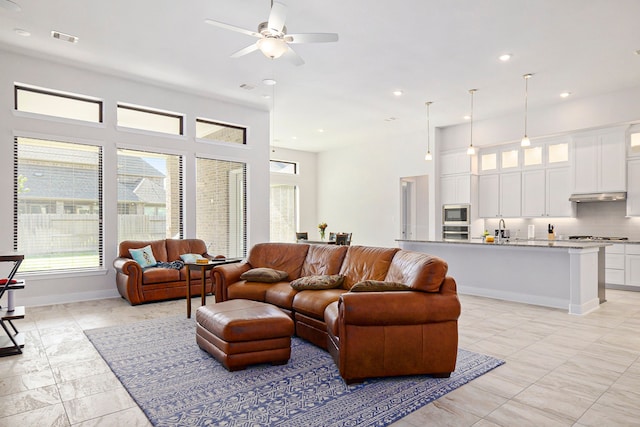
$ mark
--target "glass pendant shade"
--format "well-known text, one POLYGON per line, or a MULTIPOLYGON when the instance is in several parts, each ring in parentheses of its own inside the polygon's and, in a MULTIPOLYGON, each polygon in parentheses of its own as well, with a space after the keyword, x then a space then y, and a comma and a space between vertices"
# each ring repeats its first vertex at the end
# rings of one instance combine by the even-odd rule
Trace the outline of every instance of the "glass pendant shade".
POLYGON ((470 155, 475 155, 475 149, 471 144, 467 149, 467 154, 470 155))
POLYGON ((428 161, 432 161, 433 159, 432 153, 429 151, 428 151, 425 156, 425 160, 428 161))
POLYGON ((521 141, 521 145, 522 147, 526 147, 530 146, 531 143, 529 137, 525 135, 522 139, 521 141))

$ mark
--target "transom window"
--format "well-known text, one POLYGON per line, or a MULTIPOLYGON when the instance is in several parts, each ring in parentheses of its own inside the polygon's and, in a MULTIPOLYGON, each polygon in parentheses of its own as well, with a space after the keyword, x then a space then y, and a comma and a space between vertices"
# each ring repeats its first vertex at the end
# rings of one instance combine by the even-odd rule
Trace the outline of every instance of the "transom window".
POLYGON ((102 101, 92 98, 74 94, 69 94, 46 89, 23 85, 15 85, 15 110, 20 111, 46 115, 50 116, 85 121, 99 123, 103 122, 102 111, 102 101))
POLYGON ((246 144, 246 128, 221 123, 210 120, 198 118, 196 121, 196 138, 201 139, 241 144, 246 144))
POLYGON ((297 174, 298 172, 297 163, 293 162, 273 160, 270 160, 270 172, 282 173, 287 174, 297 174))
POLYGON ((149 108, 123 104, 118 104, 117 109, 117 126, 150 131, 176 135, 183 135, 183 116, 179 114, 160 111, 149 108))

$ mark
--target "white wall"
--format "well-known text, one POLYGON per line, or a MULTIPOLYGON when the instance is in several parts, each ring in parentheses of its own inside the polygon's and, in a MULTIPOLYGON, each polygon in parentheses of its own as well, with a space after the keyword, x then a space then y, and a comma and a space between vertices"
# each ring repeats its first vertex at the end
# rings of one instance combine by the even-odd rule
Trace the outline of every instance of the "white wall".
POLYGON ((38 305, 117 296, 114 270, 111 264, 117 253, 117 238, 116 149, 121 147, 142 149, 146 147, 185 156, 185 237, 195 237, 195 212, 189 208, 195 205, 195 175, 194 170, 196 154, 227 160, 245 162, 248 166, 248 245, 269 240, 269 112, 169 89, 116 77, 53 62, 7 52, 0 50, 0 106, 0 198, 5 204, 0 213, 0 253, 13 251, 13 136, 28 136, 52 138, 56 140, 86 142, 104 147, 104 232, 105 264, 104 269, 91 274, 83 273, 70 274, 22 275, 27 281, 26 288, 16 295, 17 305, 38 305), (67 120, 45 119, 34 115, 14 112, 14 82, 28 84, 100 98, 104 101, 104 123, 99 125, 71 123, 67 120), (120 131, 116 129, 116 105, 119 101, 187 114, 185 136, 167 136, 149 133, 120 131), (195 117, 203 117, 248 127, 248 143, 244 146, 234 144, 196 143, 195 138, 195 117))
MULTIPOLYGON (((298 203, 299 207, 298 213, 299 221, 298 231, 302 232, 307 231, 310 239, 319 239, 319 235, 317 227, 319 222, 317 216, 317 154, 312 152, 307 152, 296 150, 272 147, 270 154, 270 160, 280 160, 297 163, 298 167, 298 175, 293 175, 278 173, 271 173, 270 184, 276 184, 297 185, 299 197, 298 203)), ((293 241, 295 236, 291 236, 293 241)))
MULTIPOLYGON (((318 159, 318 220, 327 222, 329 231, 353 232, 351 244, 396 247, 400 233, 400 178, 423 175, 434 176, 434 163, 423 160, 426 150, 426 129, 402 129, 400 124, 395 140, 386 140, 366 141, 350 146, 320 153, 318 159)), ((429 205, 433 206, 434 180, 429 177, 429 205)), ((433 228, 433 213, 436 209, 430 209, 429 229, 433 228)))

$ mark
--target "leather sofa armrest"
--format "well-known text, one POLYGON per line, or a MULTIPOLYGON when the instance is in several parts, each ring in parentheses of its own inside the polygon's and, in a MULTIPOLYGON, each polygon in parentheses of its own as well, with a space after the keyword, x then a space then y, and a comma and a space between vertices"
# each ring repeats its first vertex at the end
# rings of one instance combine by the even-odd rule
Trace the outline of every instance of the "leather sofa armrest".
POLYGON ((138 263, 130 258, 122 257, 118 257, 113 261, 113 265, 117 272, 127 275, 132 275, 142 274, 142 269, 138 263))
POLYGON ((429 293, 417 291, 389 291, 387 292, 348 292, 340 296, 339 311, 340 322, 346 325, 375 326, 405 325, 430 323, 457 320, 461 311, 460 303, 456 294, 429 293))
POLYGON ((228 286, 239 281, 241 274, 251 269, 251 265, 245 262, 241 263, 226 264, 214 267, 212 272, 214 276, 216 303, 228 300, 227 289, 228 286))
POLYGON ((141 304, 144 300, 142 289, 143 277, 143 271, 140 265, 135 261, 129 258, 123 257, 119 257, 114 260, 113 265, 116 271, 116 283, 119 293, 133 305, 141 304))

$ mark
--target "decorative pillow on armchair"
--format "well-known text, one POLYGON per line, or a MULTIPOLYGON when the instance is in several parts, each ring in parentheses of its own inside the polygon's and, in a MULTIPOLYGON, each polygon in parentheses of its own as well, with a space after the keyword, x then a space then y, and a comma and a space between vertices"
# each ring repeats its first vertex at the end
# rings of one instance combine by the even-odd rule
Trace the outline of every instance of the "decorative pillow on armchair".
POLYGON ((288 273, 284 271, 277 270, 269 268, 254 268, 243 273, 240 277, 240 279, 253 282, 273 283, 288 279, 288 273))
POLYGON ((188 254, 184 254, 180 255, 181 260, 185 262, 191 264, 196 263, 196 260, 205 258, 202 255, 198 254, 194 254, 186 253, 188 254))
POLYGON ((308 276, 302 277, 291 282, 290 285, 294 290, 318 290, 338 288, 342 285, 344 279, 344 275, 316 275, 314 276, 308 276))
POLYGON ((412 288, 404 284, 395 282, 390 282, 371 280, 365 280, 355 284, 351 287, 350 292, 366 292, 389 291, 405 291, 412 290, 412 288))
POLYGON ((139 249, 128 249, 133 259, 143 268, 155 266, 158 264, 154 256, 150 244, 144 247, 139 249))

